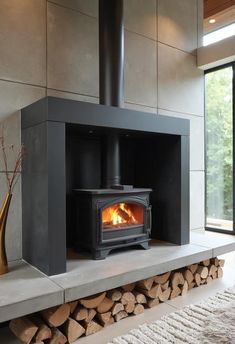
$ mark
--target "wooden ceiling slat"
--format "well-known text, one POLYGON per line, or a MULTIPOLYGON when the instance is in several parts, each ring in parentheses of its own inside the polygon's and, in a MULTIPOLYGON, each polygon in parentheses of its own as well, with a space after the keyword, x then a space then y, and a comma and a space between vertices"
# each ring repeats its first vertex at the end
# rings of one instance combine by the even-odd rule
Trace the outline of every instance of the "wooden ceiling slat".
POLYGON ((214 15, 219 12, 224 10, 234 5, 235 5, 235 0, 204 0, 204 18, 207 18, 214 15))

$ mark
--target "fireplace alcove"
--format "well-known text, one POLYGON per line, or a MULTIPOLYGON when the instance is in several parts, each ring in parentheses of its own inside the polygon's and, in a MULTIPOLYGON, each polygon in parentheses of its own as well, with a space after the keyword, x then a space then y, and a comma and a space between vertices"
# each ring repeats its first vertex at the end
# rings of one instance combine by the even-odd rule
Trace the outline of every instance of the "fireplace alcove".
POLYGON ((150 203, 152 207, 152 230, 151 237, 180 245, 189 244, 189 124, 187 120, 101 105, 50 97, 46 97, 22 110, 22 141, 26 148, 27 156, 24 162, 22 173, 23 238, 23 258, 30 263, 48 275, 58 274, 66 272, 66 248, 73 245, 75 238, 75 229, 73 208, 74 202, 73 189, 99 189, 101 184, 102 170, 103 140, 107 134, 118 134, 120 141, 121 184, 133 185, 137 188, 151 188, 150 203))

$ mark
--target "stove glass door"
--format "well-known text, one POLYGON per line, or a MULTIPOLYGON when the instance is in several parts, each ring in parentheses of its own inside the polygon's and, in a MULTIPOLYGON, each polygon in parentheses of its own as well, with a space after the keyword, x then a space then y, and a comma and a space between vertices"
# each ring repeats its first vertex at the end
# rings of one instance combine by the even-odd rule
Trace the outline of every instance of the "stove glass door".
POLYGON ((122 203, 117 203, 110 206, 106 208, 102 211, 102 231, 118 230, 135 226, 144 225, 144 207, 140 204, 129 202, 124 202, 122 203))

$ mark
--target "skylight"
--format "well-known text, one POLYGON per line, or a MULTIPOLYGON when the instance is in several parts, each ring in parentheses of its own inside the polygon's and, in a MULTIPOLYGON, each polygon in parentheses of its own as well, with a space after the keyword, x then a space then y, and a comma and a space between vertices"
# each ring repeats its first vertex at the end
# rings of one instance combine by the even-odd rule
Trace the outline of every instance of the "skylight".
POLYGON ((204 35, 203 40, 203 45, 206 46, 224 39, 232 36, 235 35, 235 23, 232 24, 227 26, 212 32, 208 34, 204 35))

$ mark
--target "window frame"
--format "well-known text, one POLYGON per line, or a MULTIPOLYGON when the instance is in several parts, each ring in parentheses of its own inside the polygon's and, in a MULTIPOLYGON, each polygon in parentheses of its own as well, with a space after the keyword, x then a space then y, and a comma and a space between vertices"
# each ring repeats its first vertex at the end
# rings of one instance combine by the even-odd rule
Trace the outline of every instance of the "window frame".
POLYGON ((205 148, 204 152, 205 174, 205 198, 204 196, 205 202, 205 230, 213 232, 223 233, 226 234, 235 235, 235 203, 234 205, 235 199, 235 61, 230 63, 229 63, 209 69, 204 72, 204 75, 223 69, 230 67, 232 67, 233 74, 232 85, 232 91, 233 95, 232 104, 232 111, 233 121, 232 119, 233 126, 232 131, 233 129, 233 144, 232 142, 233 148, 233 188, 232 192, 233 200, 233 229, 232 231, 220 228, 218 228, 210 227, 206 225, 207 213, 207 139, 206 141, 207 135, 207 125, 206 102, 206 81, 204 77, 204 88, 205 92, 204 103, 205 114, 204 119, 204 126, 205 148))

